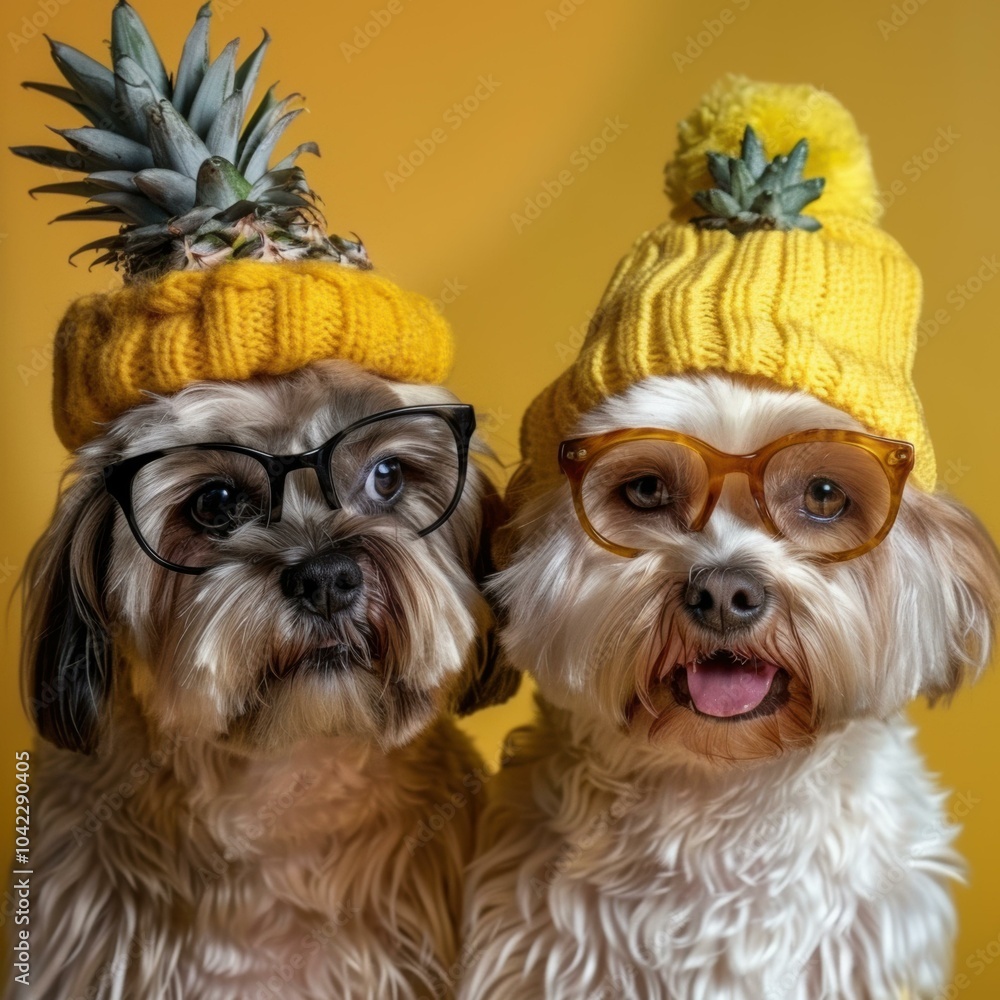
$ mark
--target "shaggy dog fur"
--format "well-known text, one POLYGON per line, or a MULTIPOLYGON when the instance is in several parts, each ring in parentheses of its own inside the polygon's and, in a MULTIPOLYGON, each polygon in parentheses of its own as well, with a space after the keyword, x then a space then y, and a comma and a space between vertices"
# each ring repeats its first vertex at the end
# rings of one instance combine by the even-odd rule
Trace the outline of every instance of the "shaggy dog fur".
MULTIPOLYGON (((477 560, 498 500, 481 472, 471 467, 463 499, 447 523, 422 538, 392 516, 362 517, 328 508, 311 469, 288 475, 280 523, 244 527, 223 544, 223 561, 201 576, 185 575, 160 567, 141 551, 103 484, 102 467, 121 457, 186 443, 230 441, 276 454, 302 453, 364 416, 401 406, 456 402, 444 389, 387 383, 345 362, 329 362, 287 376, 236 383, 198 383, 126 413, 78 453, 53 521, 35 549, 25 581, 25 685, 30 708, 44 737, 33 760, 32 997, 200 1000, 449 996, 453 990, 462 871, 470 853, 483 773, 471 745, 446 716, 451 705, 488 700, 491 680, 483 673, 492 617, 477 586, 477 560), (347 540, 363 576, 360 599, 335 614, 308 614, 282 587, 282 572, 347 540), (436 805, 463 802, 431 838, 420 836, 436 805)), ((168 481, 147 483, 148 501, 168 509, 177 501, 168 481)))
MULTIPOLYGON (((987 664, 1000 597, 997 551, 977 521, 952 499, 907 486, 896 524, 878 548, 842 563, 823 563, 763 529, 743 476, 732 475, 704 531, 664 530, 652 549, 631 560, 612 554, 584 536, 565 483, 525 505, 512 526, 507 565, 495 586, 507 616, 502 640, 513 663, 535 676, 541 696, 537 723, 511 735, 505 768, 493 783, 466 892, 467 947, 474 958, 459 994, 468 1000, 577 1000, 616 997, 668 1000, 888 1000, 908 989, 913 997, 933 997, 947 980, 956 922, 948 884, 962 873, 943 796, 926 773, 901 710, 915 695, 944 696, 987 664), (788 677, 785 697, 769 711, 726 720, 696 713, 670 674, 720 649, 778 664, 788 677), (686 586, 732 566, 752 571, 768 590, 766 614, 736 636, 711 633, 684 611, 686 586)), ((648 379, 590 412, 576 429, 581 436, 631 426, 679 430, 729 453, 744 454, 787 433, 814 428, 860 429, 852 418, 805 394, 780 391, 761 381, 716 375, 648 379)))

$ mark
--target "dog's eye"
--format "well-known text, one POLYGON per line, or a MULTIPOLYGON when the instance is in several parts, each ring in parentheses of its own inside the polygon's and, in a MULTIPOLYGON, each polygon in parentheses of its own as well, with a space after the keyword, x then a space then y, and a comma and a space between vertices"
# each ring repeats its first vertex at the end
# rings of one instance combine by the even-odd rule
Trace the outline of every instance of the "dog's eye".
POLYGON ((838 484, 831 480, 823 478, 818 478, 811 481, 807 486, 803 497, 804 511, 811 517, 822 520, 832 520, 840 516, 847 508, 849 501, 846 493, 838 484))
POLYGON ((257 516, 258 512, 246 492, 230 484, 222 482, 213 482, 206 485, 191 497, 188 503, 189 516, 195 525, 208 533, 218 536, 227 535, 243 524, 257 516))
POLYGON ((623 490, 625 498, 633 507, 640 509, 652 509, 667 505, 671 498, 665 483, 659 477, 652 475, 647 475, 632 480, 625 484, 623 490))
POLYGON ((380 461, 374 466, 369 474, 366 484, 366 492, 371 499, 386 502, 396 499, 403 489, 403 474, 400 462, 395 458, 388 458, 380 461))

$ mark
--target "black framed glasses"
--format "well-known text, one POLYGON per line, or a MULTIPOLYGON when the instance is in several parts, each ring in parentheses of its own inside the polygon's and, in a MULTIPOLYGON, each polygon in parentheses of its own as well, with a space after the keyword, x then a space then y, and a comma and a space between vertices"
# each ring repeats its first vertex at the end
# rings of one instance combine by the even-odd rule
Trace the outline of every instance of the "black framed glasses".
POLYGON ((393 517, 422 537, 434 531, 450 517, 461 499, 468 470, 468 451, 475 424, 474 408, 464 404, 409 406, 378 413, 346 426, 321 446, 296 455, 274 455, 225 441, 186 445, 152 451, 108 465, 103 471, 106 489, 120 506, 138 544, 157 564, 180 573, 201 574, 224 558, 227 547, 238 533, 268 526, 281 520, 286 475, 296 470, 313 469, 328 507, 363 517, 393 517))

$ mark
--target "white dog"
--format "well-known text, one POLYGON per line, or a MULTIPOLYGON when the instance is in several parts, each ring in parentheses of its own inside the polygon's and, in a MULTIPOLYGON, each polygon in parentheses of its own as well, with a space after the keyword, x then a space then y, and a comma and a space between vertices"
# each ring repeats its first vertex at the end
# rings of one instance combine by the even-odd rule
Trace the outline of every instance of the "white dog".
POLYGON ((446 715, 450 705, 488 696, 480 662, 492 618, 476 584, 476 562, 496 496, 479 470, 465 466, 475 419, 443 389, 389 383, 345 362, 323 362, 286 377, 196 384, 127 412, 79 453, 53 522, 33 553, 26 581, 25 694, 44 741, 34 761, 30 995, 39 998, 175 998, 179 1000, 444 996, 452 994, 462 871, 471 851, 480 777, 477 754, 446 715), (432 839, 417 837, 439 802, 459 803, 432 839))
POLYGON ((508 619, 502 637, 512 661, 535 676, 541 695, 538 723, 511 735, 506 767, 495 781, 467 891, 467 946, 475 958, 459 994, 469 1000, 578 1000, 613 997, 673 1000, 887 1000, 903 994, 930 998, 947 980, 956 923, 948 885, 962 873, 942 795, 926 772, 901 709, 916 695, 945 696, 987 664, 1000 594, 997 552, 976 520, 951 499, 903 486, 913 455, 909 446, 863 435, 854 419, 804 393, 779 390, 763 380, 713 374, 648 378, 585 415, 561 457, 570 480, 525 506, 513 524, 509 564, 496 583, 508 619))

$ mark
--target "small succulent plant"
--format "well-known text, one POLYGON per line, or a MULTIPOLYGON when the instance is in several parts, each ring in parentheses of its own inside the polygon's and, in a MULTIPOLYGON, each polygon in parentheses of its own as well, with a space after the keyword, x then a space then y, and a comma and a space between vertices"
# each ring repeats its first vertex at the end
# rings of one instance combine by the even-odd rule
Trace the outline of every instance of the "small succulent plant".
POLYGON ((823 178, 802 179, 802 174, 808 154, 808 141, 802 138, 787 155, 780 155, 768 163, 764 149, 754 129, 748 124, 744 130, 739 158, 713 152, 707 154, 709 172, 719 186, 694 193, 694 201, 708 214, 692 219, 695 226, 706 229, 726 229, 737 235, 757 230, 818 230, 822 224, 813 217, 800 214, 802 209, 821 195, 825 182, 823 178))

